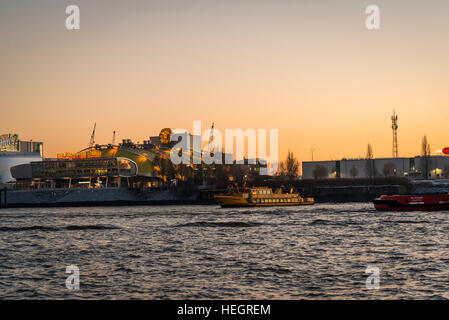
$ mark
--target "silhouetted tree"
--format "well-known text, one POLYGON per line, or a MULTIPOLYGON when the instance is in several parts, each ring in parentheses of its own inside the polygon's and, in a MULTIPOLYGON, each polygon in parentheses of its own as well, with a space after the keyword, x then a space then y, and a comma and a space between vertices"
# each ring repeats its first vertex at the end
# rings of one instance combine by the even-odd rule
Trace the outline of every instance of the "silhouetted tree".
POLYGON ((327 178, 329 174, 327 168, 321 165, 317 164, 314 169, 313 171, 313 175, 315 179, 318 179, 327 178))
POLYGON ((442 175, 446 178, 449 178, 449 166, 445 165, 445 167, 444 167, 442 175))
POLYGON ((286 158, 285 161, 281 161, 278 166, 278 170, 276 175, 282 179, 286 178, 291 179, 297 178, 299 174, 299 162, 295 157, 293 153, 289 150, 286 158))
POLYGON ((370 178, 372 178, 376 176, 376 172, 374 160, 374 156, 372 147, 370 143, 368 143, 365 167, 367 175, 370 178))
POLYGON ((430 145, 427 139, 426 135, 425 134, 422 140, 421 151, 421 169, 423 178, 427 179, 429 177, 430 165, 430 156, 431 152, 430 145))
POLYGON ((286 175, 286 170, 284 161, 280 161, 278 164, 278 169, 276 173, 276 177, 277 175, 281 180, 285 179, 287 174, 286 175))
POLYGON ((385 163, 382 172, 385 177, 387 177, 395 175, 396 171, 396 166, 392 163, 385 163))
POLYGON ((293 153, 289 150, 287 156, 285 163, 285 168, 287 177, 290 179, 296 178, 298 177, 299 167, 299 162, 295 157, 293 153))
POLYGON ((350 172, 349 172, 351 177, 354 178, 356 178, 358 175, 358 169, 353 165, 350 170, 350 172))

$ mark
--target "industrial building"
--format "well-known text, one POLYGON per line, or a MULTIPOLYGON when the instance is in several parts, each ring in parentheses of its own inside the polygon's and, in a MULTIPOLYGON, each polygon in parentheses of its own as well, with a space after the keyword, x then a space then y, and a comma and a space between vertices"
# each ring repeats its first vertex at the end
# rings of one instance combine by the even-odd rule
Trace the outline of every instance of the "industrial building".
POLYGON ((393 137, 392 154, 392 158, 380 158, 374 159, 370 157, 355 159, 344 159, 333 161, 313 161, 313 152, 311 162, 306 161, 302 163, 302 179, 308 179, 350 178, 364 178, 387 177, 397 176, 398 177, 408 177, 414 179, 445 179, 449 178, 449 156, 442 155, 432 156, 429 154, 425 156, 405 157, 399 157, 398 144, 398 117, 394 109, 391 118, 391 125, 393 137))
POLYGON ((302 163, 302 179, 350 178, 362 178, 385 177, 391 176, 406 177, 417 179, 442 179, 449 178, 449 156, 429 156, 427 157, 418 156, 408 158, 404 157, 400 158, 354 159, 344 159, 333 161, 307 161, 302 163), (427 171, 427 174, 423 173, 427 171))
POLYGON ((32 162, 42 161, 43 153, 43 142, 23 141, 19 140, 18 134, 4 134, 0 136, 0 184, 4 184, 15 181, 11 174, 10 169, 15 166, 32 162))

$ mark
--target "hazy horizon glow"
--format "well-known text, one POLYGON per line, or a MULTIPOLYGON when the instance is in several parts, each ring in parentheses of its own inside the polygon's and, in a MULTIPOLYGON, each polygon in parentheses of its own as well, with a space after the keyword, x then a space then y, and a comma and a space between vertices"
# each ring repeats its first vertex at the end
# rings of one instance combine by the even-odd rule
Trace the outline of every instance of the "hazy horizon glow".
POLYGON ((301 161, 311 161, 311 148, 315 149, 314 160, 364 157, 368 143, 372 144, 375 157, 390 157, 392 152, 391 114, 394 108, 399 117, 399 156, 419 155, 422 135, 427 134, 433 152, 448 146, 449 94, 449 18, 449 1, 419 1, 288 1, 128 1, 78 0, 74 2, 17 0, 0 4, 0 67, 3 75, 0 79, 0 133, 18 133, 22 140, 44 141, 45 156, 52 157, 61 152, 81 150, 87 146, 94 121, 97 125, 96 141, 102 144, 111 143, 113 130, 117 130, 117 141, 126 138, 142 142, 166 127, 192 129, 192 121, 201 120, 205 131, 213 121, 222 132, 227 128, 279 129, 279 157, 284 158, 289 148, 301 161), (381 30, 370 31, 365 28, 365 6, 375 4, 381 8, 381 30), (77 4, 81 11, 81 30, 69 31, 65 29, 65 6, 77 4))

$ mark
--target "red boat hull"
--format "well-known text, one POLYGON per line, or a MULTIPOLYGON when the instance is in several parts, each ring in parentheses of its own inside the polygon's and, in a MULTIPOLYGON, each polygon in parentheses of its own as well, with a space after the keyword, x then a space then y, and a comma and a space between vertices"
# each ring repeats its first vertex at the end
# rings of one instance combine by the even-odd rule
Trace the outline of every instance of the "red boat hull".
POLYGON ((392 195, 390 196, 384 195, 374 200, 373 203, 376 209, 380 211, 430 211, 449 210, 449 194, 431 194, 429 195, 392 195))

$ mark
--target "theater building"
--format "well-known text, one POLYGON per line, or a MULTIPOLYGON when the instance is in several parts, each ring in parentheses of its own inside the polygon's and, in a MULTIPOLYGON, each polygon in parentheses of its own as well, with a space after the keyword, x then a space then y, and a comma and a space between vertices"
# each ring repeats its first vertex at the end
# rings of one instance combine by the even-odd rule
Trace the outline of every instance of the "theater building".
POLYGON ((15 181, 15 180, 11 173, 10 169, 15 166, 32 162, 42 161, 43 153, 43 142, 25 141, 20 140, 17 134, 4 134, 0 136, 0 185, 4 185, 15 181))

